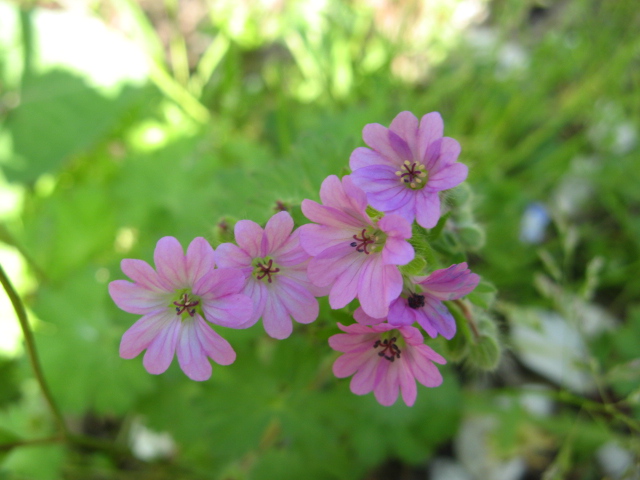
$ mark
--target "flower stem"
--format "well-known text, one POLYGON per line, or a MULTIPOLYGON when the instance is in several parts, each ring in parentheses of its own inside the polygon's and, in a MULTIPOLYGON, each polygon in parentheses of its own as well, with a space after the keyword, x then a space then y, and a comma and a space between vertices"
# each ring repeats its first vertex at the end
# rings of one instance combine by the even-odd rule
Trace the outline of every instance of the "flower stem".
POLYGON ((56 421, 60 433, 64 438, 68 437, 68 429, 63 417, 53 398, 50 390, 46 382, 38 357, 34 337, 28 321, 26 311, 22 302, 1 265, 0 266, 0 281, 12 304, 18 318, 24 337, 30 363, 41 390, 45 398, 50 410, 56 421))
POLYGON ((476 339, 480 338, 480 332, 479 332, 471 311, 467 303, 460 299, 452 300, 460 309, 462 313, 470 327, 476 339))

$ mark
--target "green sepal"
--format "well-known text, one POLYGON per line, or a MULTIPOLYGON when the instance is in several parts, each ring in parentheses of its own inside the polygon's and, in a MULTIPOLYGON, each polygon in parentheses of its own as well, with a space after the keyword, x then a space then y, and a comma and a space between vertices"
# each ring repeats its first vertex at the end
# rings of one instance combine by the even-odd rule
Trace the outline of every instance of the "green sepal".
POLYGON ((401 273, 405 276, 415 276, 420 275, 425 273, 425 269, 427 265, 427 262, 422 256, 416 255, 413 260, 406 265, 399 267, 401 273))
POLYGON ((461 243, 466 247, 473 250, 477 250, 483 247, 485 242, 485 234, 483 229, 479 225, 475 224, 468 224, 458 228, 458 235, 461 243))
POLYGON ((449 203, 452 207, 460 207, 466 204, 470 200, 472 196, 472 192, 470 186, 465 182, 461 183, 461 184, 447 192, 447 199, 449 203))
POLYGON ((501 356, 501 349, 497 338, 492 336, 481 334, 474 343, 470 345, 467 360, 468 364, 475 368, 486 371, 492 371, 496 369, 499 364, 501 356))

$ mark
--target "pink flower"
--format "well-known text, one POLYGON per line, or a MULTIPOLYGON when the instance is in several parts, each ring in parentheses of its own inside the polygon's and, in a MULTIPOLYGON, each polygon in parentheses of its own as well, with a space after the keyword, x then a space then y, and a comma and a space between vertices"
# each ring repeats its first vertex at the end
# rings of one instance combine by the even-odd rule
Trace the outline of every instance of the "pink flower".
POLYGON ((281 212, 274 215, 267 223, 264 230, 253 221, 243 220, 237 222, 234 233, 238 246, 230 243, 221 244, 216 250, 216 260, 219 266, 239 268, 243 271, 247 279, 243 292, 252 299, 255 311, 245 326, 252 326, 261 316, 267 334, 274 338, 281 339, 289 337, 293 329, 291 317, 301 323, 312 323, 317 317, 320 310, 315 296, 327 294, 311 284, 307 277, 307 267, 310 257, 300 246, 298 229, 292 233, 294 224, 289 212, 281 212))
POLYGON ((219 325, 235 328, 247 321, 252 312, 250 299, 239 293, 244 284, 244 277, 241 271, 233 269, 214 269, 214 251, 204 238, 197 238, 192 241, 185 256, 180 244, 174 237, 164 237, 158 241, 154 254, 157 272, 147 263, 141 260, 125 259, 121 262, 122 271, 135 282, 116 280, 109 284, 110 295, 119 308, 131 313, 144 315, 124 333, 120 346, 120 357, 127 359, 133 358, 146 349, 143 363, 148 372, 154 374, 163 373, 170 365, 176 351, 180 367, 190 379, 201 381, 211 377, 212 368, 207 357, 222 365, 234 363, 236 355, 229 343, 210 328, 206 321, 219 325))
POLYGON ((310 220, 317 223, 300 226, 300 241, 303 248, 313 257, 309 264, 308 273, 310 281, 320 287, 330 286, 329 301, 332 308, 342 308, 356 297, 360 300, 362 308, 370 315, 376 317, 386 316, 390 302, 398 296, 402 289, 402 277, 396 265, 408 264, 414 257, 413 247, 405 240, 411 237, 411 225, 398 215, 388 215, 377 221, 369 217, 366 212, 367 202, 365 193, 354 184, 350 176, 344 176, 341 182, 336 176, 329 176, 324 180, 320 192, 322 205, 310 200, 302 201, 302 211, 310 220))
POLYGON ((442 376, 433 362, 445 364, 445 359, 423 343, 423 336, 417 328, 409 326, 398 327, 385 323, 370 327, 357 324, 347 326, 337 325, 345 333, 334 335, 328 339, 332 349, 345 353, 334 362, 333 371, 337 377, 342 378, 354 375, 349 386, 354 394, 362 395, 373 391, 378 402, 385 406, 390 406, 395 402, 400 391, 407 406, 413 406, 417 395, 415 380, 428 387, 436 387, 442 383, 442 376))
POLYGON ((363 130, 363 140, 372 148, 360 147, 351 152, 350 163, 354 183, 365 191, 371 206, 386 213, 398 214, 410 222, 417 218, 417 223, 426 228, 433 228, 440 217, 440 200, 437 192, 453 188, 466 179, 468 171, 466 166, 456 161, 460 151, 460 145, 456 140, 443 136, 443 122, 439 113, 433 112, 423 116, 419 124, 417 119, 411 112, 405 111, 397 115, 388 129, 380 124, 367 124, 363 130))
MULTIPOLYGON (((448 339, 452 339, 456 332, 456 323, 451 313, 441 301, 458 299, 471 292, 478 285, 480 277, 469 270, 466 263, 452 265, 445 269, 435 270, 429 276, 413 277, 414 287, 404 291, 402 295, 392 302, 386 319, 391 324, 397 326, 411 325, 416 322, 422 326, 428 335, 434 338, 439 334, 448 339)), ((386 318, 372 318, 359 309, 354 313, 354 317, 360 324, 371 325, 381 323, 386 318)))

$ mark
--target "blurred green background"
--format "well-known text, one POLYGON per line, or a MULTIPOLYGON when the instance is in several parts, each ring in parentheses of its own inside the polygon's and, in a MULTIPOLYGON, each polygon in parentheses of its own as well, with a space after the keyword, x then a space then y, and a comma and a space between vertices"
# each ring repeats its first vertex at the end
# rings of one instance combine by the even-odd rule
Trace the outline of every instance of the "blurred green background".
MULTIPOLYGON (((437 480, 640 479, 640 159, 638 153, 640 118, 640 10, 637 0, 57 0, 13 3, 0 0, 0 262, 25 302, 47 380, 72 432, 103 443, 44 442, 56 429, 29 365, 18 322, 8 299, 0 293, 0 479, 433 479, 437 480), (347 312, 331 312, 323 302, 320 319, 309 326, 296 325, 293 337, 279 342, 266 337, 260 325, 247 331, 219 330, 235 347, 239 359, 229 367, 214 366, 213 378, 205 383, 190 382, 175 364, 162 376, 148 375, 139 359, 126 361, 117 356, 120 336, 137 318, 117 309, 107 294, 107 282, 124 277, 118 265, 122 257, 151 260, 155 242, 170 234, 186 245, 194 236, 221 239, 220 222, 243 218, 265 222, 279 200, 295 207, 304 198, 316 199, 324 177, 344 171, 366 123, 388 124, 403 109, 420 116, 438 110, 445 120, 445 133, 462 143, 461 161, 469 166, 474 216, 468 258, 472 269, 497 286, 497 300, 488 292, 479 300, 498 327, 503 353, 499 368, 488 374, 470 363, 443 367, 444 385, 433 390, 420 387, 415 407, 381 407, 371 395, 357 397, 330 372, 335 356, 325 340, 336 331, 335 322, 351 323, 347 312)), ((446 356, 447 344, 432 342, 446 356)))

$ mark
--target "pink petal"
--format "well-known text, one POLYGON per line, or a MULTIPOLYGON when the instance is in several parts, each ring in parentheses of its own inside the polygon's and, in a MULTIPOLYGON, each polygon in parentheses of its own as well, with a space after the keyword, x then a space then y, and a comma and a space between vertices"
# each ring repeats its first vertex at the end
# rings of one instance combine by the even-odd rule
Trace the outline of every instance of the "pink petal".
POLYGON ((310 259, 310 255, 304 250, 300 244, 300 230, 298 227, 278 249, 271 252, 270 254, 278 265, 286 267, 290 267, 304 262, 310 259))
POLYGON ((246 252, 250 257, 254 258, 266 256, 262 252, 262 247, 263 229, 256 223, 250 220, 241 220, 236 223, 234 230, 235 239, 240 248, 246 252))
POLYGON ((410 407, 414 405, 417 395, 417 389, 416 382, 409 367, 403 364, 402 368, 398 368, 399 381, 402 397, 406 405, 410 407))
POLYGON ((402 276, 396 267, 392 265, 383 265, 381 256, 367 261, 363 267, 358 288, 358 298, 364 311, 373 318, 380 318, 387 317, 389 306, 392 300, 396 298, 400 295, 402 288, 402 276))
POLYGON ((442 382, 442 376, 432 361, 437 361, 442 364, 447 363, 439 355, 435 354, 431 348, 426 345, 422 345, 412 348, 408 348, 403 352, 405 355, 405 361, 409 366, 413 375, 418 382, 427 387, 434 387, 439 386, 442 382), (443 361, 439 361, 432 358, 432 354, 437 355, 443 361))
POLYGON ((300 323, 307 324, 312 322, 317 319, 319 312, 319 307, 316 298, 306 289, 295 281, 284 276, 280 276, 277 281, 278 285, 277 294, 287 310, 296 321, 300 323))
POLYGON ((171 294, 161 291, 155 291, 149 290, 138 284, 131 283, 125 280, 117 280, 110 282, 108 287, 109 293, 116 305, 121 309, 129 313, 140 314, 147 314, 160 309, 165 309, 171 302, 171 294))
POLYGON ((215 332, 205 321, 198 317, 195 324, 202 349, 206 355, 219 365, 230 365, 235 361, 236 357, 235 352, 228 341, 215 332))
POLYGON ((351 178, 347 175, 340 180, 337 176, 331 175, 326 178, 321 185, 320 196, 323 205, 342 211, 355 218, 366 217, 365 211, 366 209, 366 195, 352 183, 351 178))
POLYGON ((166 328, 173 322, 177 320, 175 315, 170 311, 165 309, 142 317, 124 333, 120 344, 119 353, 122 358, 127 359, 132 359, 148 348, 150 344, 159 333, 162 330, 166 328))
POLYGON ((385 359, 381 359, 378 366, 377 376, 379 380, 375 386, 374 390, 374 394, 377 401, 384 406, 391 406, 397 399, 399 391, 399 368, 401 368, 401 363, 396 361, 392 362, 385 359))
POLYGON ((383 164, 392 166, 396 164, 374 150, 364 147, 358 147, 351 154, 349 163, 350 167, 354 172, 361 168, 373 165, 383 164))
POLYGON ((383 322, 387 318, 374 318, 366 314, 362 308, 358 307, 354 313, 354 318, 359 324, 366 325, 375 325, 383 322))
POLYGON ((182 323, 178 317, 176 319, 168 323, 160 330, 158 334, 149 345, 143 359, 143 365, 149 373, 156 374, 160 374, 166 371, 172 361, 181 332, 182 323))
POLYGON ((192 321, 188 320, 184 321, 182 327, 182 331, 177 346, 177 355, 180 366, 184 373, 191 379, 197 381, 203 381, 209 379, 213 369, 202 348, 199 337, 199 332, 196 326, 198 321, 202 321, 198 314, 192 321))
MULTIPOLYGON (((422 308, 422 310, 425 314, 428 321, 445 339, 452 339, 456 332, 456 326, 455 319, 447 308, 442 302, 429 296, 425 296, 425 304, 422 308)), ((423 320, 424 317, 419 317, 418 322, 426 329, 423 320)))
POLYGON ((412 325, 416 320, 415 310, 409 307, 406 298, 399 297, 391 303, 389 310, 388 317, 387 317, 390 324, 398 326, 412 325))
POLYGON ((443 127, 444 129, 442 118, 438 112, 432 112, 423 116, 420 122, 419 129, 419 139, 418 143, 419 147, 419 158, 421 158, 423 164, 427 165, 427 160, 426 155, 430 145, 443 136, 443 127))
POLYGON ((348 245, 352 240, 354 232, 354 227, 347 229, 342 229, 327 227, 323 225, 310 224, 306 224, 299 227, 300 235, 300 243, 304 250, 310 255, 315 256, 328 249, 338 244, 343 244, 348 245))
POLYGON ((196 281, 213 269, 215 265, 214 258, 214 251, 210 244, 202 237, 196 237, 190 244, 187 250, 186 259, 186 266, 189 285, 193 285, 196 281))
MULTIPOLYGON (((329 301, 331 308, 336 309, 344 307, 349 303, 357 296, 361 273, 366 263, 366 258, 364 253, 357 253, 342 257, 340 264, 332 267, 335 271, 339 271, 339 275, 335 279, 329 295, 329 301)), ((320 262, 322 260, 317 257, 310 262, 310 265, 316 261, 320 262)), ((310 277, 313 281, 313 270, 309 269, 310 277)), ((318 275, 314 276, 320 280, 324 279, 318 275)))
POLYGON ((402 163, 406 160, 411 161, 413 160, 413 155, 409 145, 406 140, 391 130, 388 130, 389 144, 394 150, 398 165, 402 163))
POLYGON ((290 316, 282 302, 277 296, 270 292, 267 296, 264 311, 262 316, 264 328, 268 335, 273 338, 280 339, 288 338, 291 335, 293 328, 292 322, 290 316))
POLYGON ((345 378, 354 374, 361 368, 363 367, 364 363, 368 361, 368 357, 359 353, 348 353, 340 356, 333 364, 332 371, 337 378, 345 378))
POLYGON ((265 236, 267 240, 266 254, 268 255, 277 250, 287 241, 293 229, 294 225, 293 219, 289 213, 285 211, 282 211, 272 216, 267 223, 265 227, 265 236))
POLYGON ((203 310, 206 316, 206 320, 214 324, 232 328, 244 328, 248 327, 247 323, 251 319, 253 312, 253 304, 250 298, 244 294, 231 294, 208 301, 203 303, 203 310))
POLYGON ((154 253, 154 261, 159 275, 175 290, 187 287, 189 284, 184 253, 182 247, 176 238, 172 237, 163 237, 157 243, 154 253))
POLYGON ((161 279, 160 277, 147 262, 135 259, 123 259, 121 262, 121 268, 124 273, 136 283, 147 289, 160 292, 163 291, 167 291, 171 289, 171 285, 161 279))
POLYGON ((241 325, 237 328, 246 328, 253 325, 262 317, 265 307, 268 294, 267 288, 263 282, 250 278, 248 281, 243 293, 251 298, 253 309, 252 315, 246 324, 241 325))
POLYGON ((215 260, 219 268, 241 268, 250 267, 253 259, 243 250, 234 244, 230 243, 223 243, 218 246, 215 251, 215 260))
POLYGON ((472 273, 467 267, 466 261, 459 264, 455 264, 445 269, 440 269, 433 272, 428 277, 416 277, 417 282, 424 288, 425 294, 439 300, 452 300, 460 298, 475 289, 479 282, 480 278, 477 274, 472 273))
POLYGON ((364 260, 366 255, 357 251, 346 242, 342 244, 335 245, 323 251, 311 259, 308 266, 308 278, 314 285, 321 286, 326 286, 332 283, 344 272, 349 269, 358 269, 364 260))
POLYGON ((398 170, 398 166, 380 165, 371 165, 356 170, 352 175, 354 184, 369 194, 374 193, 385 192, 391 189, 403 188, 401 190, 407 190, 406 186, 402 183, 396 173, 398 170))
POLYGON ((432 194, 424 193, 416 202, 416 220, 418 224, 425 228, 431 228, 435 227, 441 215, 440 208, 440 200, 438 194, 432 194))
POLYGON ((244 288, 246 280, 245 273, 239 269, 233 268, 220 268, 212 270, 193 285, 193 293, 201 297, 204 303, 208 302, 220 297, 241 292, 244 288))
POLYGON ((451 189, 463 182, 467 178, 468 172, 468 168, 466 165, 459 163, 455 163, 446 167, 429 177, 425 190, 429 192, 436 192, 451 189))
POLYGON ((367 332, 363 334, 352 333, 342 334, 337 334, 330 337, 328 341, 331 348, 337 351, 349 353, 362 352, 366 352, 372 349, 379 335, 376 333, 367 328, 367 332))
POLYGON ((406 159, 412 160, 413 159, 418 159, 419 150, 418 149, 418 119, 414 114, 408 111, 403 111, 396 116, 392 122, 389 128, 392 131, 407 142, 411 152, 411 157, 406 159))
POLYGON ((362 395, 371 392, 374 388, 376 384, 378 366, 380 358, 374 351, 372 347, 370 354, 361 354, 366 358, 358 370, 354 375, 350 383, 350 388, 353 393, 357 395, 362 395))
POLYGON ((364 224, 371 223, 364 220, 363 216, 359 214, 355 216, 349 214, 342 209, 331 206, 321 205, 311 200, 306 199, 302 201, 301 207, 303 214, 310 220, 317 223, 331 227, 338 228, 357 228, 364 224))
POLYGON ((382 155, 385 159, 391 163, 396 164, 402 163, 403 160, 398 159, 395 151, 390 143, 389 134, 389 130, 385 127, 377 123, 375 124, 367 124, 363 129, 363 139, 368 146, 382 155))
POLYGON ((449 137, 445 137, 435 142, 432 146, 434 150, 429 165, 424 164, 426 166, 430 176, 451 165, 456 161, 461 151, 461 147, 458 141, 449 137), (436 154, 436 147, 439 147, 436 154))

